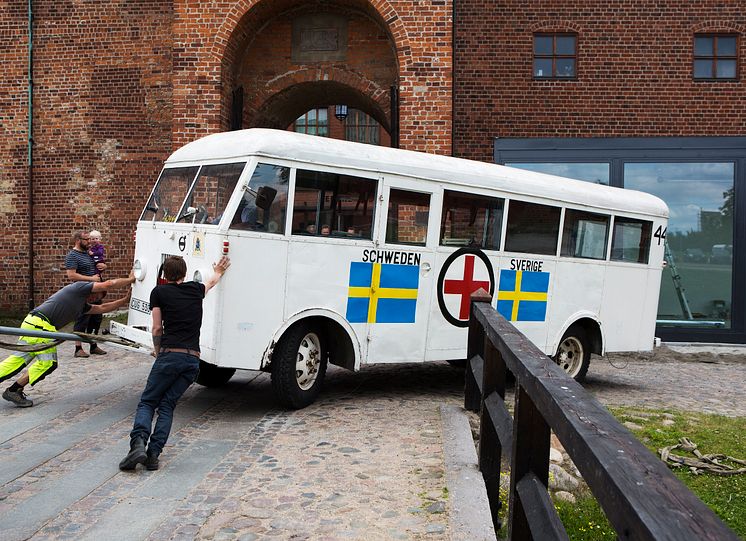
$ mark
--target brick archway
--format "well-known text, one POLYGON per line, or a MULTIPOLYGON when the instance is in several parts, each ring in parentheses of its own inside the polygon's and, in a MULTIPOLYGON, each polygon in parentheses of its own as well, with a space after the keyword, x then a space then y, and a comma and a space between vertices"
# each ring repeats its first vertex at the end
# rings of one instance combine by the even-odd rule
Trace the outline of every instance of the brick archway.
POLYGON ((257 97, 250 103, 244 104, 244 127, 267 127, 284 129, 303 113, 312 108, 337 104, 343 104, 364 111, 382 125, 385 130, 390 132, 390 102, 389 89, 377 87, 376 83, 353 72, 334 68, 325 70, 321 73, 316 69, 310 68, 284 75, 266 86, 266 92, 257 97))
MULTIPOLYGON (((241 63, 249 50, 258 56, 265 52, 278 53, 284 51, 289 59, 291 42, 279 36, 269 47, 259 52, 255 39, 273 22, 284 17, 286 22, 302 13, 333 12, 349 17, 367 20, 369 28, 378 28, 369 42, 360 41, 350 46, 351 58, 359 64, 351 68, 339 62, 289 66, 282 73, 256 69, 247 83, 254 86, 244 97, 244 104, 269 103, 268 89, 287 72, 316 69, 317 81, 323 82, 330 69, 362 74, 372 85, 335 78, 339 73, 335 70, 332 82, 339 82, 356 89, 377 105, 365 111, 374 116, 390 108, 390 98, 381 95, 394 85, 398 90, 399 144, 404 148, 444 154, 451 153, 452 115, 452 0, 415 6, 408 0, 331 0, 320 4, 302 0, 238 0, 223 6, 199 1, 197 13, 192 3, 178 2, 175 6, 173 61, 174 71, 173 146, 177 147, 203 135, 229 129, 234 92, 240 88, 246 89, 247 79, 239 81, 240 75, 247 73, 241 63), (368 43, 380 40, 376 46, 379 53, 385 49, 390 61, 384 75, 367 73, 359 67, 370 63, 368 43)), ((299 82, 276 90, 282 92, 299 82)), ((385 125, 391 124, 388 111, 385 125)))

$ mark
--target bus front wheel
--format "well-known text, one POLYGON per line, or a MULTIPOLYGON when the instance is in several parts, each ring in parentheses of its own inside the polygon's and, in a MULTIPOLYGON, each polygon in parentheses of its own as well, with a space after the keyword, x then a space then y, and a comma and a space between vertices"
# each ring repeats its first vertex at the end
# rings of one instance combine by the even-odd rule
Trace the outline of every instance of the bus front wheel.
POLYGON ((585 330, 579 326, 572 326, 567 330, 559 344, 557 352, 553 358, 554 362, 558 364, 561 368, 577 381, 583 381, 589 368, 591 351, 590 344, 585 330))
POLYGON ((272 361, 271 378, 273 389, 278 399, 283 406, 294 409, 299 409, 307 406, 314 402, 320 392, 327 366, 324 348, 320 332, 306 324, 300 324, 287 331, 279 341, 272 354, 272 361))
POLYGON ((208 387, 219 387, 227 383, 234 374, 236 369, 231 368, 219 367, 200 360, 199 371, 196 381, 199 384, 208 387))

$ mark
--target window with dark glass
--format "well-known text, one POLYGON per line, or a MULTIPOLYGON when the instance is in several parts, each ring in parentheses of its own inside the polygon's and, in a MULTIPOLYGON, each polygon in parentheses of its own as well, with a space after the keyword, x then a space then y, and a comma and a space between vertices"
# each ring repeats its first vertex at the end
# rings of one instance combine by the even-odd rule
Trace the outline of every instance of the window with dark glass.
POLYGON ((577 71, 577 35, 566 33, 540 33, 533 36, 533 77, 539 79, 558 79, 575 78, 577 71))
POLYGON ((608 237, 610 217, 605 215, 570 209, 566 209, 565 216, 561 249, 561 256, 570 257, 604 260, 606 256, 606 249, 608 242, 608 237))
POLYGON ((258 231, 280 234, 284 234, 285 228, 290 171, 290 167, 263 163, 258 163, 252 174, 248 187, 244 192, 241 200, 231 221, 230 229, 258 231))
POLYGON ((372 239, 377 181, 348 175, 299 169, 296 173, 296 182, 293 213, 292 234, 299 235, 324 236, 354 239, 372 239))
POLYGON ((325 108, 321 108, 317 109, 311 109, 301 116, 295 121, 295 131, 301 133, 323 136, 328 136, 328 110, 325 108))
POLYGON ((504 200, 492 197, 445 190, 441 220, 440 245, 447 246, 473 246, 489 250, 499 250, 503 214, 504 200))
POLYGON ((694 36, 694 78, 707 80, 726 79, 737 79, 737 36, 724 34, 704 34, 694 36))
POLYGON ((506 234, 505 251, 540 254, 545 255, 555 255, 559 233, 561 208, 513 200, 509 202, 506 234))
POLYGON ((611 260, 648 264, 651 235, 652 222, 622 217, 616 217, 614 223, 611 252, 611 260))
POLYGON ((422 246, 426 244, 430 204, 430 194, 414 192, 396 189, 391 189, 390 193, 386 231, 386 243, 393 244, 405 244, 422 246))
POLYGON ((348 115, 345 121, 345 138, 349 141, 378 145, 380 144, 380 127, 379 123, 363 111, 356 109, 349 109, 348 115))

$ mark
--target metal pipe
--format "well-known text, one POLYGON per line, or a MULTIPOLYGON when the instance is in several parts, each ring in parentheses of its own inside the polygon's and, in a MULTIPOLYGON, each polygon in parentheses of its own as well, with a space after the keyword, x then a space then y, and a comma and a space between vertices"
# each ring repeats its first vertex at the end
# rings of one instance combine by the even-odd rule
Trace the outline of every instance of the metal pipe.
POLYGON ((34 205, 33 198, 33 0, 28 0, 28 144, 28 250, 28 255, 29 259, 28 264, 28 281, 29 285, 28 294, 29 302, 28 300, 29 310, 35 306, 34 299, 34 292, 35 288, 34 277, 34 230, 33 209, 34 205))
POLYGON ((92 343, 96 342, 94 340, 80 336, 80 335, 71 333, 55 332, 40 330, 0 326, 0 335, 25 336, 37 338, 45 338, 70 341, 82 341, 92 343))

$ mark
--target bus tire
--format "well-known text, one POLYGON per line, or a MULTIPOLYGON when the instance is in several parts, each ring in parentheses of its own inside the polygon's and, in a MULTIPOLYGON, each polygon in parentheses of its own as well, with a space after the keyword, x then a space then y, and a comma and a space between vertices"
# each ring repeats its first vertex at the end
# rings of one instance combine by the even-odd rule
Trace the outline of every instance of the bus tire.
POLYGON ((327 366, 326 354, 321 334, 318 330, 307 324, 301 323, 288 330, 279 341, 272 354, 271 377, 272 385, 275 395, 282 406, 292 409, 302 409, 315 401, 321 389, 327 366))
POLYGON ((196 380, 197 383, 206 387, 219 387, 227 383, 235 373, 236 370, 232 368, 220 367, 200 360, 199 367, 199 373, 196 380))
POLYGON ((560 342, 553 360, 557 364, 578 382, 582 382, 585 378, 590 364, 591 345, 584 328, 578 325, 572 325, 565 333, 560 342))

